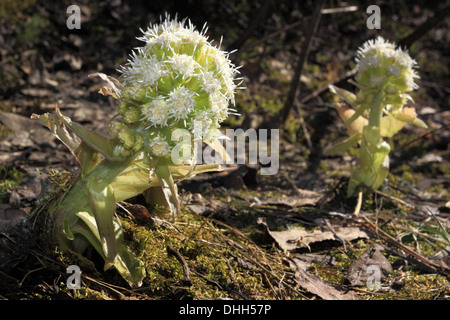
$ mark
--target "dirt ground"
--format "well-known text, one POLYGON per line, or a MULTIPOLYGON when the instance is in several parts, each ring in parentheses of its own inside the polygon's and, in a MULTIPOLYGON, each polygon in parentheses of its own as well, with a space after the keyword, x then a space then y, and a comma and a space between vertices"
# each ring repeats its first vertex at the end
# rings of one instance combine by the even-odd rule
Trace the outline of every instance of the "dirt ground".
POLYGON ((441 3, 429 1, 376 1, 381 10, 381 30, 366 27, 368 1, 327 1, 310 45, 287 121, 280 125, 284 106, 295 78, 295 69, 311 27, 316 1, 140 1, 77 1, 81 11, 81 29, 70 29, 66 26, 68 1, 3 0, 0 6, 0 299, 143 299, 306 299, 329 299, 442 300, 450 298, 449 274, 450 184, 449 148, 450 136, 449 86, 450 64, 450 17, 438 17, 450 11, 441 3), (70 152, 43 126, 29 116, 54 111, 56 106, 73 120, 101 134, 117 107, 115 100, 97 93, 104 83, 88 74, 100 72, 119 78, 118 67, 125 64, 132 49, 142 45, 136 38, 149 23, 156 23, 165 12, 180 18, 188 17, 199 29, 207 22, 209 39, 218 43, 223 34, 222 48, 229 51, 239 49, 229 57, 240 69, 246 89, 236 92, 236 108, 241 115, 229 117, 222 128, 280 129, 280 167, 277 175, 261 176, 258 165, 233 166, 220 173, 199 175, 178 185, 183 203, 181 216, 174 218, 151 210, 139 196, 123 203, 116 213, 123 219, 127 242, 145 260, 147 275, 142 288, 132 289, 112 270, 103 272, 94 253, 83 268, 82 289, 72 291, 66 287, 67 266, 79 261, 39 242, 29 215, 53 200, 55 186, 62 192, 71 185, 66 178, 77 173, 77 164, 70 152), (326 86, 332 84, 350 90, 356 50, 367 40, 378 36, 407 45, 410 54, 418 63, 419 87, 412 95, 418 116, 428 125, 428 129, 407 126, 388 142, 394 147, 390 155, 390 173, 381 190, 366 192, 359 216, 352 215, 357 199, 345 197, 349 173, 356 160, 352 151, 336 156, 325 156, 322 151, 347 134, 332 103, 336 101, 326 86), (377 266, 380 281, 375 283, 368 266, 377 266), (1 225, 14 220, 14 234, 1 225), (190 281, 186 282, 186 269, 190 270, 190 281), (185 258, 183 265, 176 254, 185 258))

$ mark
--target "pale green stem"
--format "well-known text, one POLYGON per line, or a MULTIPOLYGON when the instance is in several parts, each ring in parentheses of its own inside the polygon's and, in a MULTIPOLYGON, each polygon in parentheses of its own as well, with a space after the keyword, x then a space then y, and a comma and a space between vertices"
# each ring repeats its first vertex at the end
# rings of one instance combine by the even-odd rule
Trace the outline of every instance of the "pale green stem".
POLYGON ((382 92, 384 91, 383 88, 375 95, 373 102, 372 108, 370 109, 369 118, 369 125, 373 127, 380 127, 381 123, 381 119, 383 112, 384 105, 383 104, 383 96, 382 92))

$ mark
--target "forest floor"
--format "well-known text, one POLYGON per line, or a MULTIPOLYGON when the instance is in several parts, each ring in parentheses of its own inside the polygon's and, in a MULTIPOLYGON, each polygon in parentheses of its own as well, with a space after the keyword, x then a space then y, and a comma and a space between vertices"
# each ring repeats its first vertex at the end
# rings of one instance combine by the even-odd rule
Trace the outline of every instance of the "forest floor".
POLYGON ((323 150, 345 136, 345 129, 332 105, 336 100, 327 88, 330 83, 353 91, 346 75, 353 69, 355 52, 363 42, 378 35, 397 41, 418 28, 440 8, 423 0, 409 6, 389 1, 380 2, 382 13, 382 30, 367 30, 366 1, 348 1, 346 7, 357 6, 356 10, 323 14, 302 73, 301 86, 286 124, 280 128, 280 166, 277 175, 259 175, 259 165, 232 166, 220 173, 203 174, 179 184, 182 207, 181 214, 175 218, 147 207, 140 196, 121 203, 116 213, 121 217, 128 244, 144 262, 147 274, 142 287, 133 289, 112 269, 104 272, 94 252, 82 260, 36 242, 32 224, 23 225, 24 234, 6 235, 1 226, 5 221, 21 221, 61 195, 69 178, 77 173, 77 164, 70 152, 46 129, 29 116, 54 111, 57 104, 63 114, 101 134, 117 106, 112 98, 97 94, 103 84, 87 75, 98 72, 118 77, 117 70, 134 48, 141 44, 135 38, 143 28, 166 12, 189 18, 199 27, 208 22, 210 40, 224 35, 223 48, 240 49, 229 57, 240 66, 246 89, 237 91, 236 108, 242 116, 234 116, 224 123, 224 128, 271 129, 279 116, 291 86, 294 70, 314 7, 309 1, 296 4, 283 0, 265 16, 259 1, 202 1, 201 7, 188 3, 179 8, 176 1, 151 1, 151 8, 145 1, 121 2, 79 1, 82 13, 81 30, 66 28, 67 13, 64 3, 28 0, 23 2, 4 1, 0 7, 0 229, 0 248, 8 246, 14 259, 13 267, 0 270, 0 299, 261 299, 332 299, 441 300, 450 298, 449 274, 450 186, 450 113, 449 109, 450 19, 446 18, 414 43, 408 50, 419 66, 419 89, 412 94, 418 115, 428 125, 428 129, 407 126, 388 142, 393 146, 388 179, 379 191, 365 190, 360 215, 354 216, 356 198, 346 198, 346 188, 355 153, 351 151, 339 156, 324 156, 323 150), (67 289, 67 266, 77 264, 82 268, 82 289, 67 289), (241 37, 259 15, 264 17, 248 37, 241 37), (10 245, 28 236, 25 246, 10 245))

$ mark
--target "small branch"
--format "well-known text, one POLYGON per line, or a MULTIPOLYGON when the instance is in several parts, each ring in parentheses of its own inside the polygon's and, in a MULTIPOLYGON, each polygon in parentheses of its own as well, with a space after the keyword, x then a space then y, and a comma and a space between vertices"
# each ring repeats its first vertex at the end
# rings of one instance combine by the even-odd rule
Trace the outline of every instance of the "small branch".
POLYGON ((297 94, 297 91, 301 91, 301 83, 300 79, 303 69, 305 63, 309 52, 311 41, 318 27, 321 15, 321 11, 324 5, 325 0, 320 0, 316 5, 315 10, 311 19, 309 30, 306 31, 306 37, 301 49, 300 56, 297 65, 295 69, 295 73, 292 81, 291 88, 281 113, 281 124, 284 124, 287 119, 290 112, 294 103, 294 100, 297 94))
POLYGON ((265 0, 261 7, 252 19, 250 24, 246 29, 244 33, 240 36, 240 38, 230 45, 230 48, 232 48, 232 50, 241 48, 242 45, 251 37, 253 33, 267 15, 271 6, 272 2, 272 0, 265 0))
POLYGON ((166 249, 169 256, 171 255, 176 257, 177 260, 182 264, 184 276, 184 281, 187 286, 191 286, 192 284, 192 282, 190 278, 190 273, 188 265, 186 261, 182 255, 171 246, 167 246, 166 249))
POLYGON ((362 190, 361 192, 360 190, 358 193, 358 201, 357 203, 353 214, 356 216, 358 216, 360 212, 362 204, 363 194, 362 190))
POLYGON ((437 272, 445 275, 450 277, 450 272, 448 268, 442 266, 435 263, 404 245, 398 241, 390 235, 379 228, 371 222, 366 217, 362 217, 364 220, 359 222, 366 226, 370 230, 376 234, 382 239, 383 239, 396 247, 410 256, 415 260, 421 264, 427 269, 433 272, 437 272))
POLYGON ((389 199, 397 202, 410 208, 416 208, 416 206, 410 204, 398 198, 387 194, 383 192, 378 190, 374 190, 370 188, 367 188, 368 190, 373 191, 373 192, 389 199))
POLYGON ((427 33, 433 28, 435 27, 446 18, 446 16, 450 14, 450 5, 435 13, 433 17, 429 18, 427 21, 422 24, 411 33, 397 42, 400 47, 409 47, 415 42, 427 33))
POLYGON ((349 6, 345 7, 341 7, 324 9, 321 10, 321 14, 323 15, 327 14, 344 13, 349 12, 353 12, 358 10, 358 6, 349 6))

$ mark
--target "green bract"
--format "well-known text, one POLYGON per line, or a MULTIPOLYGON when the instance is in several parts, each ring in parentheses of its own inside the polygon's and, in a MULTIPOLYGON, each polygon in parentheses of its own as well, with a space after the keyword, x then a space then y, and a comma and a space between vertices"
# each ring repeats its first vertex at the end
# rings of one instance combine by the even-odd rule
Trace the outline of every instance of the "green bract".
POLYGON ((359 165, 352 170, 348 190, 348 196, 353 195, 357 187, 362 184, 373 189, 378 189, 384 181, 388 173, 390 145, 383 138, 391 137, 409 123, 426 128, 426 124, 417 118, 414 108, 404 106, 409 101, 413 101, 408 93, 418 87, 414 81, 418 76, 415 70, 416 62, 404 51, 380 37, 375 40, 368 40, 357 52, 357 64, 358 72, 353 83, 359 90, 356 95, 346 90, 331 86, 329 89, 349 105, 339 103, 335 104, 341 118, 345 123, 349 136, 326 152, 330 154, 344 151, 353 146, 360 145, 359 165))
POLYGON ((214 140, 222 135, 214 132, 233 110, 228 108, 229 103, 234 103, 235 79, 236 69, 225 53, 208 42, 204 34, 206 30, 198 32, 188 20, 179 21, 167 19, 162 24, 151 26, 139 39, 145 42, 144 46, 133 53, 127 65, 121 69, 123 76, 122 82, 103 74, 90 75, 101 77, 108 84, 99 91, 105 95, 110 95, 119 100, 118 113, 108 125, 110 137, 99 135, 74 122, 61 114, 58 107, 55 114, 33 115, 52 131, 73 153, 81 168, 80 173, 73 184, 52 209, 56 216, 55 236, 62 248, 82 253, 90 246, 94 247, 105 260, 105 271, 113 265, 131 286, 140 286, 145 275, 143 264, 125 245, 120 220, 115 213, 116 203, 137 195, 151 188, 160 189, 146 195, 149 202, 163 206, 176 215, 180 209, 176 186, 177 182, 203 172, 222 170, 218 164, 202 165, 195 163, 196 144, 189 143, 189 148, 183 148, 174 137, 181 137, 179 130, 183 131, 190 141, 206 137, 208 143, 222 155, 224 150, 214 140), (173 161, 170 153, 183 149, 183 161, 173 161))

